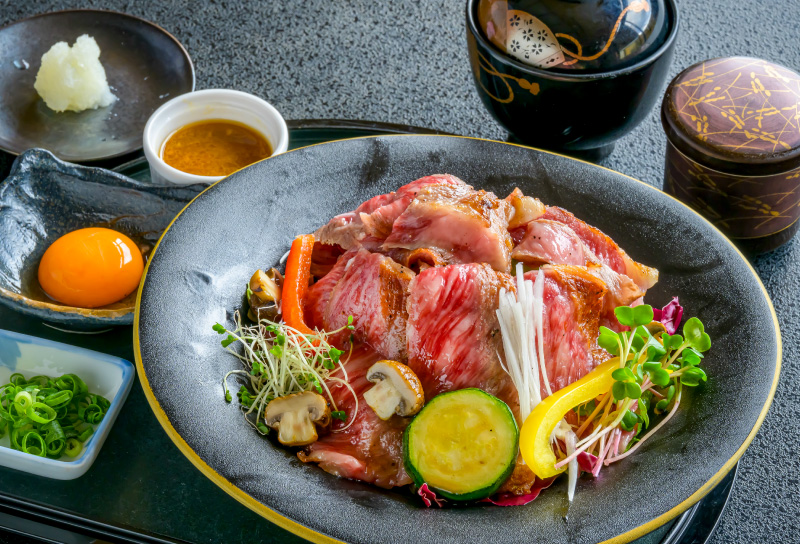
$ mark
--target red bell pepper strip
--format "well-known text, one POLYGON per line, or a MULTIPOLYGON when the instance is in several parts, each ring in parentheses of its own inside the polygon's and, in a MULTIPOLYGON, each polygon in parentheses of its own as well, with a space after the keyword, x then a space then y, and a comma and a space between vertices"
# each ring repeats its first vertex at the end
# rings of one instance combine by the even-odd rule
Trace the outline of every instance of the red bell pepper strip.
POLYGON ((317 334, 307 326, 304 319, 304 307, 308 291, 310 276, 311 257, 314 245, 314 236, 309 234, 296 237, 292 244, 287 260, 281 298, 281 309, 284 322, 304 334, 311 335, 317 334))

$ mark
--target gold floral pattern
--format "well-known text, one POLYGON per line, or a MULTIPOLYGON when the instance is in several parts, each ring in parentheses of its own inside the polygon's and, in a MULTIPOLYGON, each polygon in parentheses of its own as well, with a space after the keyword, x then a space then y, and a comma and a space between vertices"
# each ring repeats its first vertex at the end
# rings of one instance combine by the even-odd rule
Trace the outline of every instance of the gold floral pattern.
POLYGON ((694 207, 719 228, 728 233, 730 237, 739 239, 764 237, 777 233, 793 225, 800 217, 800 168, 784 173, 767 176, 749 177, 724 173, 704 167, 681 153, 672 144, 668 142, 665 176, 665 190, 694 207))
POLYGON ((509 80, 514 81, 518 84, 521 89, 528 91, 534 95, 538 95, 540 88, 538 83, 534 82, 530 82, 523 78, 516 77, 512 75, 499 72, 483 54, 476 47, 475 52, 477 56, 472 58, 473 70, 475 73, 475 80, 489 97, 494 100, 501 103, 511 103, 514 99, 514 90, 509 80), (496 87, 500 88, 501 83, 505 92, 500 96, 496 95, 483 84, 483 80, 480 73, 482 70, 490 76, 489 81, 496 77, 499 82, 496 87))
POLYGON ((672 96, 675 120, 688 131, 692 137, 711 147, 742 155, 764 155, 789 151, 800 147, 800 75, 790 70, 763 60, 737 57, 706 61, 682 75, 675 86, 672 96))

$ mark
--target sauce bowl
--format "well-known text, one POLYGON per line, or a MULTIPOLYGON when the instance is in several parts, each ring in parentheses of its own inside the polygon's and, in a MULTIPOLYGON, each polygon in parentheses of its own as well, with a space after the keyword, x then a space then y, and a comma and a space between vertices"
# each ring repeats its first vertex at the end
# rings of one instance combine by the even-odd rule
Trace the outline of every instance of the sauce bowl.
POLYGON ((211 89, 188 93, 177 97, 162 105, 150 118, 145 127, 143 137, 144 152, 150 166, 152 181, 157 184, 171 184, 184 185, 200 183, 209 184, 219 181, 226 176, 203 176, 187 173, 168 165, 161 157, 161 150, 169 136, 182 127, 195 122, 219 119, 233 121, 243 124, 260 133, 267 139, 273 151, 272 156, 285 152, 288 147, 289 136, 285 120, 273 106, 261 98, 240 91, 223 89, 211 89))

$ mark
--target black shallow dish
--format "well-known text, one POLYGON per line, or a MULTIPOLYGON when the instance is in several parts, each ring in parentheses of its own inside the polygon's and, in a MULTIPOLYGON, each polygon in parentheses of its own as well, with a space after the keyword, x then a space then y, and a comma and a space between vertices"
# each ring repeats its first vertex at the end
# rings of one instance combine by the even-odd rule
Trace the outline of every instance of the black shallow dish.
POLYGON ((521 142, 543 148, 557 150, 598 161, 612 152, 615 141, 630 132, 652 112, 666 83, 678 28, 678 11, 674 0, 664 1, 669 30, 661 46, 631 66, 595 73, 554 71, 536 68, 511 58, 486 39, 478 23, 477 10, 479 0, 467 0, 466 12, 467 44, 476 89, 484 105, 496 120, 521 142))
POLYGON ((71 10, 43 14, 18 21, 0 29, 0 149, 15 154, 35 147, 48 149, 61 159, 77 162, 87 162, 123 156, 141 149, 143 129, 149 117, 163 102, 194 89, 194 68, 186 50, 173 36, 155 24, 127 14, 96 10, 71 10), (100 60, 104 67, 109 84, 118 100, 109 107, 79 112, 54 112, 45 105, 33 87, 42 55, 57 41, 67 41, 71 46, 81 34, 93 35, 101 50, 100 60), (14 64, 21 65, 24 60, 31 66, 23 71, 14 64))
POLYGON ((440 136, 390 136, 342 141, 300 149, 258 163, 209 188, 178 216, 159 242, 140 289, 134 332, 135 354, 144 391, 161 424, 182 452, 208 477, 241 502, 276 523, 312 541, 383 542, 387 541, 434 542, 628 542, 653 530, 700 500, 731 470, 753 438, 771 402, 780 369, 780 335, 771 302, 753 269, 729 241, 691 209, 652 187, 612 171, 560 156, 499 142, 440 136), (672 295, 679 295, 688 313, 701 317, 715 344, 705 360, 709 383, 688 395, 678 415, 633 457, 606 469, 599 480, 581 479, 574 503, 567 508, 564 478, 527 507, 505 508, 480 506, 428 510, 406 492, 385 491, 364 484, 340 480, 313 466, 303 465, 291 453, 264 441, 248 427, 236 406, 225 404, 219 380, 238 363, 223 352, 211 327, 241 305, 243 287, 254 269, 276 263, 296 234, 310 232, 336 214, 352 209, 367 198, 434 172, 450 172, 477 186, 505 195, 516 186, 550 204, 562 205, 607 232, 636 259, 660 268, 662 280, 646 297, 654 306, 666 303, 672 295), (260 213, 253 213, 252 194, 261 194, 260 213), (731 414, 731 399, 736 399, 736 414, 731 414))
POLYGON ((43 291, 37 280, 38 265, 44 252, 57 238, 76 229, 90 227, 106 227, 124 233, 140 246, 145 258, 171 220, 204 187, 198 185, 160 187, 134 180, 120 174, 99 168, 80 166, 60 161, 45 149, 31 149, 17 158, 9 176, 0 186, 0 304, 62 327, 85 330, 132 324, 136 292, 119 301, 99 308, 90 309, 67 306, 50 299, 43 291))

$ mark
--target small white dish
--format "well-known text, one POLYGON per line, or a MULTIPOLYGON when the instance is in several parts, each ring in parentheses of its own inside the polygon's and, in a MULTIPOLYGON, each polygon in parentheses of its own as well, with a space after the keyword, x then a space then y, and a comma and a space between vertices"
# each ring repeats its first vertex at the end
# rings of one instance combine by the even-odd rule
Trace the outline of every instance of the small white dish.
POLYGON ((8 383, 11 375, 16 372, 21 373, 27 378, 37 375, 56 377, 69 373, 74 373, 84 380, 90 392, 102 395, 110 401, 110 406, 105 416, 86 443, 83 452, 75 459, 64 456, 60 459, 44 458, 11 449, 8 433, 0 441, 0 465, 53 479, 68 480, 78 478, 90 468, 97 456, 131 388, 135 372, 133 364, 121 358, 65 344, 0 329, 0 385, 8 383))
POLYGON ((143 137, 143 150, 150 166, 152 180, 156 183, 169 183, 181 185, 196 184, 210 184, 222 179, 226 176, 201 176, 184 172, 168 165, 161 157, 162 147, 169 136, 183 126, 199 121, 220 119, 233 121, 244 124, 262 134, 268 141, 273 151, 272 156, 285 152, 288 148, 289 139, 288 128, 284 119, 274 107, 263 99, 241 91, 222 89, 210 89, 183 94, 165 103, 152 114, 145 127, 143 137))

